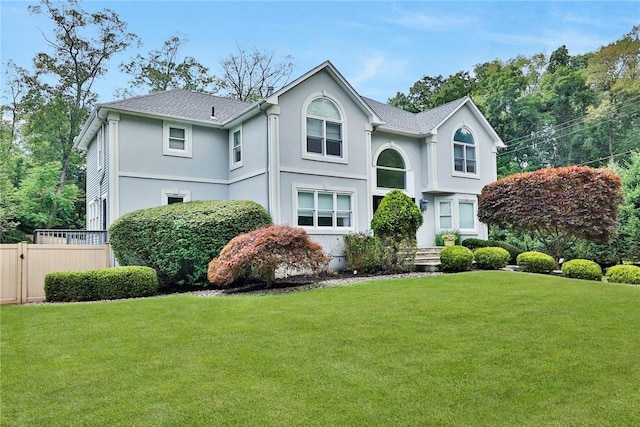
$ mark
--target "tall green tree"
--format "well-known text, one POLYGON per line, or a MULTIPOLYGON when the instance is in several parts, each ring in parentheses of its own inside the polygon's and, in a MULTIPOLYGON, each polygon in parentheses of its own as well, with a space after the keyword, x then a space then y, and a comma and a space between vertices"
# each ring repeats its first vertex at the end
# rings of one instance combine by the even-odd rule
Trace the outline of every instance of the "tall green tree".
POLYGON ((640 114, 638 107, 640 100, 640 26, 636 26, 622 38, 601 48, 590 57, 586 71, 587 75, 587 83, 596 89, 598 101, 596 106, 590 110, 590 122, 601 130, 599 139, 591 143, 609 158, 603 162, 610 161, 640 147, 640 114))
MULTIPOLYGON (((73 148, 74 141, 97 98, 93 88, 95 81, 106 74, 109 60, 117 53, 124 50, 137 40, 136 36, 126 31, 127 25, 110 8, 90 13, 81 8, 77 0, 69 0, 63 4, 42 0, 40 5, 28 7, 32 14, 47 16, 54 25, 52 33, 43 35, 51 51, 37 53, 33 59, 34 74, 25 75, 22 82, 28 90, 20 102, 23 111, 21 135, 26 153, 32 156, 33 164, 47 170, 47 180, 53 164, 57 165, 57 183, 52 203, 46 205, 48 219, 36 221, 29 219, 27 223, 41 223, 67 227, 78 226, 83 212, 77 212, 71 224, 66 205, 57 203, 72 193, 82 197, 73 189, 84 188, 84 178, 81 172, 84 159, 73 148)), ((75 203, 81 210, 84 203, 75 203)))
POLYGON ((411 87, 408 94, 399 92, 392 98, 388 100, 388 104, 415 113, 421 112, 460 98, 471 94, 475 84, 475 79, 467 72, 461 71, 452 75, 445 79, 440 75, 435 77, 425 76, 411 87))
POLYGON ((121 64, 119 68, 123 72, 132 76, 128 88, 118 91, 119 96, 125 97, 135 94, 135 89, 141 89, 151 92, 165 91, 171 89, 183 89, 203 92, 214 93, 219 90, 219 83, 217 78, 210 74, 210 70, 191 56, 183 56, 181 51, 188 40, 178 35, 174 35, 168 38, 160 49, 155 49, 144 55, 138 54, 131 61, 121 64))

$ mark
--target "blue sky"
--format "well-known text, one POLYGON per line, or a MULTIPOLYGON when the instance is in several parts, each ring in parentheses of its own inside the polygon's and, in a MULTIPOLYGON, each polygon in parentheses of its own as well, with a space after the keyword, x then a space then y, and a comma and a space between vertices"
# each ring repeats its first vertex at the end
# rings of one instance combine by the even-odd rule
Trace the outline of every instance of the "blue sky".
MULTIPOLYGON (((139 1, 85 1, 80 4, 89 11, 107 7, 115 10, 144 43, 140 49, 131 49, 112 60, 109 74, 96 85, 101 102, 111 101, 115 88, 125 87, 129 78, 118 71, 118 64, 140 53, 159 48, 167 37, 178 34, 189 39, 183 53, 192 56, 215 73, 222 58, 235 51, 237 45, 275 51, 281 57, 290 53, 294 58, 295 67, 292 79, 329 59, 361 94, 384 102, 398 91, 407 92, 411 85, 425 75, 445 77, 458 71, 472 71, 474 65, 496 59, 507 60, 520 54, 527 56, 542 52, 549 54, 564 43, 572 54, 588 53, 620 38, 640 22, 640 1, 551 1, 483 1, 461 2, 411 1, 407 2, 367 1, 294 2, 196 1, 139 1)), ((35 2, 2 0, 0 4, 1 24, 1 59, 3 64, 9 59, 28 68, 35 53, 48 49, 42 33, 50 33, 52 26, 45 18, 27 13, 27 6, 35 2)))

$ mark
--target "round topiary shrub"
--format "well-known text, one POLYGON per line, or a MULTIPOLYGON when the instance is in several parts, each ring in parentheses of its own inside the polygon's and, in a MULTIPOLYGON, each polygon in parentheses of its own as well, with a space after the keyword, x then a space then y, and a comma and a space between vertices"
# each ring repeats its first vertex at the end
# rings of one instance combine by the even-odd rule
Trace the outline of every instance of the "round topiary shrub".
POLYGON ((524 252, 517 256, 517 264, 521 271, 536 273, 550 273, 555 267, 555 260, 549 255, 541 252, 533 251, 527 251, 529 252, 524 252))
POLYGON ((607 268, 606 275, 608 282, 619 283, 633 284, 640 285, 640 267, 635 266, 631 265, 618 265, 607 268))
POLYGON ((477 267, 484 270, 494 270, 506 267, 511 257, 511 256, 507 250, 499 247, 482 247, 474 250, 474 257, 477 267))
POLYGON ((252 201, 228 200, 230 201, 196 201, 184 203, 178 203, 130 212, 115 221, 109 229, 110 241, 115 255, 120 265, 143 265, 157 270, 161 288, 176 286, 207 285, 207 271, 210 260, 218 256, 223 247, 234 237, 270 224, 272 219, 262 206, 252 201))
POLYGON ((445 247, 440 253, 441 269, 446 272, 458 272, 468 270, 471 266, 473 262, 474 256, 472 251, 466 247, 454 245, 454 246, 445 247))
POLYGON ((601 281, 602 279, 602 270, 600 266, 593 261, 584 259, 574 259, 564 263, 562 266, 562 270, 563 276, 570 278, 601 281))

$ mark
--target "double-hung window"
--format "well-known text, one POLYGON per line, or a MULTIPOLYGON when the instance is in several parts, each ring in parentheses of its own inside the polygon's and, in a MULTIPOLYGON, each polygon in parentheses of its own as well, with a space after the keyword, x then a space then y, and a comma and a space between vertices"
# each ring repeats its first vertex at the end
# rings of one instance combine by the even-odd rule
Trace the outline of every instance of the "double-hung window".
POLYGON ((192 157, 191 125, 176 124, 167 122, 163 122, 163 154, 165 155, 183 157, 192 157))
POLYGON ((331 99, 324 97, 320 97, 313 100, 306 109, 306 153, 325 157, 344 158, 343 135, 343 122, 342 115, 339 108, 331 99))
POLYGON ((477 175, 476 154, 476 147, 473 135, 468 128, 462 127, 455 132, 453 140, 454 164, 454 170, 456 173, 477 175))
POLYGON ((352 218, 353 214, 352 205, 352 195, 347 193, 333 192, 314 190, 299 190, 297 193, 297 226, 317 228, 348 229, 352 227, 352 218))
POLYGON ((242 166, 243 162, 242 134, 241 128, 236 128, 231 131, 230 136, 230 168, 233 169, 242 166))

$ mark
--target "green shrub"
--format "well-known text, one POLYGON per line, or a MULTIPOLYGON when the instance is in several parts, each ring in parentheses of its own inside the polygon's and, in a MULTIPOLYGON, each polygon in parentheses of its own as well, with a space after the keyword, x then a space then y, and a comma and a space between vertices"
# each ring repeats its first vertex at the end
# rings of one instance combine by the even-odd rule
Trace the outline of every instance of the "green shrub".
POLYGON ((155 269, 158 273, 161 287, 200 285, 206 285, 207 268, 210 260, 218 256, 223 247, 233 238, 271 223, 271 218, 264 208, 255 202, 232 200, 230 201, 198 201, 183 203, 178 203, 130 212, 114 222, 109 229, 110 241, 116 257, 121 265, 143 265, 155 269))
POLYGON ((155 295, 158 290, 158 279, 156 271, 149 267, 135 266, 128 266, 84 271, 56 272, 50 273, 45 276, 45 295, 47 301, 85 301, 141 297, 155 295))
POLYGON ((493 246, 492 242, 488 240, 481 239, 475 238, 467 238, 462 241, 461 245, 468 248, 472 250, 479 248, 489 247, 493 246))
POLYGON ((379 239, 373 236, 362 233, 349 233, 344 236, 344 242, 347 265, 349 270, 372 273, 381 270, 381 247, 379 239))
POLYGON ((533 251, 527 251, 529 252, 524 252, 517 256, 517 264, 523 272, 544 273, 550 273, 555 267, 555 260, 549 255, 541 252, 533 251))
POLYGON ((449 235, 454 235, 455 239, 454 244, 456 245, 460 245, 461 241, 461 236, 459 231, 457 230, 443 230, 436 234, 435 239, 435 245, 438 246, 444 246, 444 236, 449 235))
POLYGON ((502 241, 494 241, 496 240, 492 241, 491 240, 492 246, 503 248, 509 252, 510 256, 509 264, 517 264, 517 256, 521 254, 522 250, 516 246, 506 242, 502 241))
POLYGON ((473 251, 477 267, 484 270, 494 270, 506 267, 511 257, 507 250, 499 247, 482 247, 473 251))
POLYGON ((607 269, 606 276, 609 282, 618 283, 635 284, 640 285, 640 267, 631 265, 617 265, 607 269))
POLYGON ((412 238, 415 240, 417 230, 423 223, 423 217, 421 211, 411 198, 399 190, 394 190, 384 196, 378 208, 374 214, 371 223, 371 228, 379 238, 391 238, 399 241, 405 238, 412 238))
POLYGON ((381 266, 384 271, 391 272, 399 272, 410 271, 414 266, 416 250, 416 232, 423 222, 422 212, 411 198, 399 190, 393 190, 383 198, 371 221, 371 228, 380 241, 381 255, 381 266))
POLYGON ((472 265, 474 257, 473 252, 469 249, 462 246, 457 245, 446 247, 440 251, 440 255, 441 269, 446 272, 456 272, 468 270, 472 265))
POLYGON ((584 259, 574 259, 564 263, 562 266, 562 272, 565 277, 580 279, 602 281, 602 269, 598 264, 593 261, 584 259))

